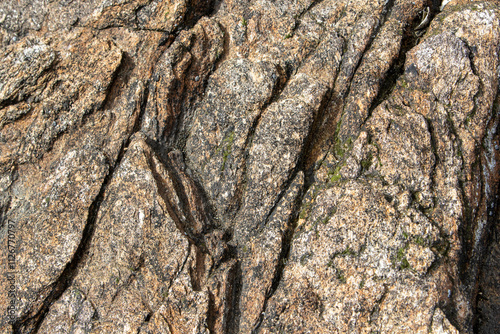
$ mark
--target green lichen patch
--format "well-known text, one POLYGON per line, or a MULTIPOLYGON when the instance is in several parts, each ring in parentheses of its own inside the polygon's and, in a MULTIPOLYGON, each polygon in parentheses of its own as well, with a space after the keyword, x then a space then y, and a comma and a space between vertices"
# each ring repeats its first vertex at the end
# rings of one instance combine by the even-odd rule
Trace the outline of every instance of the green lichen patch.
POLYGON ((370 152, 366 158, 361 161, 362 172, 364 172, 368 171, 372 164, 373 156, 374 155, 370 152))
POLYGON ((223 162, 221 167, 221 171, 224 171, 226 164, 228 158, 231 153, 232 149, 232 146, 234 142, 235 135, 234 131, 231 131, 223 140, 221 144, 217 150, 217 153, 221 151, 222 149, 223 153, 222 156, 223 162))
POLYGON ((337 165, 337 167, 328 171, 328 177, 329 181, 333 183, 339 181, 342 177, 340 173, 340 168, 341 170, 342 165, 337 165))
POLYGON ((359 257, 361 254, 365 249, 365 245, 364 246, 363 244, 357 252, 353 249, 351 249, 348 245, 344 250, 333 253, 330 257, 330 259, 327 265, 331 263, 333 265, 335 258, 344 257, 359 257))
POLYGON ((393 259, 393 265, 398 268, 402 270, 407 269, 411 269, 411 267, 406 257, 406 249, 407 251, 409 244, 408 246, 408 243, 402 247, 398 249, 394 258, 393 259))
POLYGON ((345 282, 346 284, 346 279, 345 275, 342 270, 341 270, 337 268, 336 276, 339 281, 344 284, 345 282))

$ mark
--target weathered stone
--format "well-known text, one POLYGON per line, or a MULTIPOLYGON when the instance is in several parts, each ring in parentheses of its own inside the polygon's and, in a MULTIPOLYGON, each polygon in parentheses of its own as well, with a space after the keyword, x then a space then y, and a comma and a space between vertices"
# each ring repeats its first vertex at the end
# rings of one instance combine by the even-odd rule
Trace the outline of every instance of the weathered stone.
POLYGON ((76 289, 68 289, 61 297, 51 309, 40 329, 41 332, 62 333, 72 332, 77 333, 85 333, 90 332, 92 328, 91 325, 92 319, 95 315, 95 310, 91 303, 86 299, 82 292, 76 289))
POLYGON ((432 333, 441 334, 441 333, 445 334, 452 334, 459 333, 449 322, 448 320, 442 311, 438 308, 436 308, 432 321, 432 328, 431 326, 432 333))
POLYGON ((182 130, 182 125, 176 123, 181 120, 181 113, 186 113, 185 118, 192 118, 190 111, 201 97, 207 79, 215 67, 215 63, 223 52, 223 33, 218 24, 213 20, 203 18, 191 31, 183 31, 180 36, 158 60, 153 75, 152 81, 149 86, 149 94, 148 101, 143 118, 142 131, 154 140, 166 140, 172 144, 176 137, 178 141, 186 141, 182 137, 186 135, 182 130), (186 99, 187 94, 194 98, 186 99))
POLYGON ((364 0, 238 1, 137 0, 87 1, 6 0, 0 4, 0 262, 0 333, 429 333, 496 333, 498 329, 498 204, 500 144, 499 81, 500 11, 495 1, 364 0))
POLYGON ((21 104, 21 110, 16 111, 12 105, 3 117, 0 167, 3 173, 14 164, 32 161, 40 157, 50 149, 56 137, 66 131, 81 125, 85 116, 102 106, 116 71, 122 60, 121 51, 108 41, 97 39, 88 31, 76 31, 54 49, 42 42, 30 46, 15 44, 9 48, 6 65, 8 69, 14 65, 13 72, 1 71, 6 74, 2 79, 7 84, 3 87, 1 99, 5 107, 24 99, 28 104, 21 104), (60 55, 55 66, 55 49, 60 55), (20 122, 13 123, 18 117, 22 117, 20 122), (20 83, 25 83, 21 90, 20 83), (34 85, 39 92, 34 92, 34 85), (47 71, 53 66, 52 71, 47 71))
POLYGON ((273 285, 280 276, 287 251, 287 245, 291 236, 293 213, 296 209, 296 203, 303 186, 303 174, 298 174, 287 192, 277 205, 265 227, 259 229, 261 233, 256 233, 242 249, 242 263, 241 267, 242 275, 240 308, 238 314, 240 320, 238 326, 234 331, 250 332, 258 326, 265 310, 266 298, 272 293, 273 285))
POLYGON ((205 99, 196 113, 191 132, 186 144, 187 157, 193 167, 199 174, 209 197, 214 200, 214 207, 221 217, 234 215, 234 207, 239 207, 238 189, 243 181, 246 163, 244 156, 252 130, 264 104, 269 101, 278 77, 273 65, 265 62, 254 63, 244 59, 224 62, 218 70, 209 80, 205 99))

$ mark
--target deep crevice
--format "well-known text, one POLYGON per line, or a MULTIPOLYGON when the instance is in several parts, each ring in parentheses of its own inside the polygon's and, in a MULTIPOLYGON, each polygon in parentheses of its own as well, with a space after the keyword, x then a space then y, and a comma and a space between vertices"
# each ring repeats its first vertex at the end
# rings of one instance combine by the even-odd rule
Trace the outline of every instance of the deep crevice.
MULTIPOLYGON (((223 35, 223 45, 222 47, 223 51, 214 63, 213 72, 215 72, 227 58, 227 57, 230 53, 230 38, 226 27, 217 20, 215 18, 215 21, 221 30, 223 35)), ((207 78, 207 83, 208 81, 208 76, 207 78)))
MULTIPOLYGON (((102 109, 107 110, 111 109, 114 103, 121 95, 120 93, 123 87, 125 87, 129 82, 131 73, 135 67, 134 61, 127 52, 121 51, 122 57, 120 63, 112 75, 110 83, 107 89, 105 98, 102 104, 102 109)), ((83 116, 85 117, 89 115, 83 116)))
MULTIPOLYGON (((304 166, 303 166, 305 181, 305 193, 312 184, 314 179, 314 164, 319 157, 323 154, 323 159, 330 148, 331 132, 338 122, 335 121, 341 116, 335 107, 335 99, 334 94, 335 88, 342 66, 342 60, 337 65, 335 76, 333 80, 332 87, 326 94, 326 99, 321 103, 317 120, 314 121, 311 128, 311 133, 315 133, 306 144, 306 151, 308 154, 304 161, 304 166), (324 146, 328 147, 326 151, 322 150, 324 146)), ((347 44, 346 40, 342 36, 338 36, 342 41, 342 50, 344 50, 347 44)), ((342 51, 341 56, 343 58, 346 52, 342 51)))
MULTIPOLYGON (((483 275, 487 274, 484 267, 485 260, 490 260, 489 256, 491 253, 495 243, 500 243, 500 228, 493 223, 489 225, 490 229, 485 232, 486 236, 485 245, 485 255, 479 268, 478 277, 478 285, 473 308, 474 311, 472 321, 472 333, 484 333, 493 332, 499 329, 498 324, 495 329, 494 326, 495 318, 490 316, 494 314, 491 309, 499 309, 500 305, 497 303, 487 303, 484 309, 481 304, 482 300, 488 301, 489 297, 483 293, 484 286, 483 285, 483 275)), ((500 218, 500 207, 498 197, 500 194, 500 184, 497 184, 496 198, 491 210, 494 210, 494 214, 489 217, 494 222, 498 222, 500 218)), ((498 264, 499 262, 497 257, 494 263, 498 264)))
POLYGON ((104 199, 105 193, 108 186, 111 181, 114 170, 111 166, 103 182, 100 190, 90 207, 86 226, 83 231, 81 241, 72 259, 67 265, 57 280, 51 287, 51 292, 45 299, 41 308, 35 316, 21 319, 13 325, 13 331, 15 334, 28 333, 37 333, 47 314, 51 305, 60 298, 66 289, 70 287, 77 273, 78 266, 85 258, 95 231, 95 227, 100 206, 104 199))
POLYGON ((120 165, 124 155, 130 143, 132 135, 139 130, 148 96, 148 86, 146 83, 141 100, 138 107, 139 113, 134 124, 133 129, 130 134, 122 144, 115 162, 107 161, 109 168, 108 172, 104 179, 99 192, 89 208, 89 215, 82 236, 80 243, 71 260, 66 266, 61 274, 49 288, 50 292, 43 302, 42 306, 38 312, 33 316, 28 315, 20 319, 13 324, 13 331, 15 334, 28 333, 37 333, 53 303, 57 301, 70 286, 77 274, 78 266, 85 258, 94 234, 99 210, 104 198, 106 190, 112 180, 114 172, 120 165))
MULTIPOLYGON (((299 171, 304 171, 304 184, 306 183, 307 165, 308 157, 305 152, 310 152, 314 142, 315 133, 319 128, 327 112, 329 101, 330 103, 334 85, 332 85, 332 88, 328 89, 322 98, 319 109, 315 114, 297 161, 296 165, 283 185, 283 189, 279 194, 271 208, 262 223, 262 228, 267 224, 272 214, 294 180, 299 171)), ((245 144, 245 148, 251 145, 254 135, 262 114, 264 113, 268 106, 275 102, 279 101, 282 93, 291 79, 292 79, 292 75, 288 69, 283 69, 279 66, 278 70, 280 74, 285 74, 284 80, 280 81, 279 85, 275 86, 274 89, 271 100, 263 106, 262 111, 254 123, 252 128, 253 130, 247 138, 247 142, 245 144)), ((297 67, 296 72, 304 64, 306 63, 308 58, 313 55, 323 40, 321 38, 304 59, 301 64, 297 67)), ((314 1, 306 11, 322 1, 314 1)), ((245 176, 246 174, 246 163, 245 165, 245 176)))
POLYGON ((283 185, 283 189, 277 197, 273 206, 269 211, 262 225, 265 226, 281 200, 294 180, 299 171, 304 171, 304 182, 305 190, 306 192, 312 182, 312 166, 308 166, 308 155, 314 142, 316 131, 320 126, 327 112, 333 89, 329 89, 324 95, 319 108, 310 127, 309 132, 306 138, 295 167, 291 172, 287 180, 283 185))
MULTIPOLYGON (((256 130, 258 127, 263 114, 265 113, 268 107, 279 100, 283 91, 287 85, 291 78, 291 74, 285 69, 280 66, 276 66, 276 70, 279 76, 276 83, 273 88, 270 98, 262 105, 260 112, 254 120, 250 128, 243 147, 243 151, 245 152, 245 156, 248 156, 248 152, 252 144, 256 130)), ((246 165, 245 168, 246 171, 246 165)))
MULTIPOLYGON (((440 135, 433 125, 432 120, 425 118, 431 139, 431 147, 434 158, 434 163, 431 169, 431 192, 436 195, 437 189, 436 173, 440 165, 442 166, 443 162, 439 155, 439 146, 437 138, 441 136, 440 135)), ((450 246, 449 242, 447 240, 449 234, 444 231, 442 226, 438 223, 432 213, 430 214, 421 209, 420 211, 439 232, 439 244, 433 246, 438 246, 445 247, 440 251, 443 252, 442 259, 443 263, 447 263, 447 256, 450 246)), ((439 306, 444 313, 451 324, 457 328, 461 328, 460 323, 457 319, 457 306, 453 299, 448 303, 440 303, 439 306)), ((448 277, 453 281, 453 289, 456 289, 460 282, 456 282, 453 276, 448 277)), ((438 209, 438 204, 435 197, 432 209, 434 210, 438 209)), ((459 226, 459 235, 463 235, 463 224, 459 226)), ((463 277, 461 277, 459 272, 458 280, 464 282, 463 277)), ((460 267, 463 260, 459 259, 459 267, 460 267)), ((438 262, 431 267, 437 266, 438 262)), ((441 261, 439 258, 437 262, 441 261)), ((452 290, 454 294, 456 292, 452 290)))
POLYGON ((208 294, 207 318, 207 324, 208 330, 210 334, 214 334, 216 333, 215 329, 215 325, 217 318, 217 314, 216 309, 214 303, 214 296, 211 290, 208 290, 207 294, 208 294))
MULTIPOLYGON (((240 303, 242 288, 243 276, 241 268, 241 262, 237 259, 235 266, 235 276, 233 281, 233 285, 231 302, 231 306, 230 310, 228 314, 228 323, 227 327, 228 329, 228 333, 238 333, 240 324, 241 313, 240 308, 240 303)), ((234 253, 234 258, 238 259, 237 253, 236 249, 233 249, 234 253)))
POLYGON ((242 150, 244 157, 242 167, 241 165, 242 173, 241 179, 238 183, 236 194, 238 196, 235 200, 236 204, 233 211, 233 218, 241 208, 243 193, 247 183, 247 164, 250 151, 256 131, 260 123, 262 116, 266 111, 269 106, 279 100, 283 91, 287 85, 291 77, 286 70, 279 66, 275 66, 279 76, 277 79, 278 80, 274 86, 270 97, 262 106, 260 111, 253 121, 249 129, 244 142, 242 150))
POLYGON ((218 5, 216 0, 208 0, 203 1, 195 0, 188 0, 186 11, 187 14, 185 18, 185 23, 180 30, 188 30, 195 26, 199 20, 205 16, 211 17, 218 8, 217 4, 218 5))
POLYGON ((390 96, 394 89, 398 80, 404 73, 404 67, 406 60, 406 56, 409 51, 418 44, 421 38, 414 35, 412 27, 408 27, 403 30, 403 37, 400 45, 399 54, 390 66, 389 70, 385 74, 385 78, 382 78, 378 94, 372 102, 368 112, 368 114, 364 122, 369 119, 375 109, 390 96))
MULTIPOLYGON (((420 16, 416 16, 409 19, 408 21, 411 25, 406 25, 403 31, 403 37, 400 44, 399 53, 395 60, 394 59, 389 69, 381 80, 378 94, 372 102, 367 116, 363 122, 363 125, 370 118, 374 110, 384 101, 390 96, 396 86, 398 80, 404 73, 404 68, 407 53, 419 43, 421 39, 421 35, 417 36, 415 29, 420 23, 414 21, 420 16)), ((436 15, 438 14, 441 1, 433 0, 430 7, 429 18, 429 22, 419 31, 422 32, 426 30, 436 15)))
MULTIPOLYGON (((497 230, 494 223, 498 221, 499 210, 500 178, 497 176, 499 168, 497 165, 500 154, 493 146, 493 142, 500 143, 500 114, 498 113, 500 106, 497 104, 500 100, 500 94, 498 90, 493 103, 492 112, 493 116, 486 127, 486 133, 482 140, 481 160, 487 160, 486 155, 491 154, 490 159, 495 160, 493 170, 486 171, 489 167, 488 160, 481 164, 481 180, 483 184, 483 189, 481 189, 483 199, 479 203, 485 206, 484 214, 486 220, 479 243, 478 249, 472 248, 470 258, 475 270, 471 273, 468 269, 469 276, 469 280, 472 291, 470 293, 473 314, 471 322, 471 327, 474 333, 479 332, 481 313, 479 305, 482 272, 489 250, 495 241, 495 233, 497 230), (490 135, 491 132, 490 145, 484 143, 490 135), (488 192, 486 188, 486 184, 493 189, 488 192), (488 145, 493 150, 488 152, 488 145)), ((477 232, 478 219, 474 216, 474 220, 469 222, 475 226, 474 237, 477 232)))
MULTIPOLYGON (((419 15, 409 18, 403 30, 403 37, 401 41, 398 56, 393 60, 389 69, 380 79, 380 84, 377 96, 371 101, 367 116, 361 121, 360 129, 371 116, 373 112, 393 91, 400 76, 404 74, 404 66, 406 59, 406 55, 408 51, 418 44, 422 35, 416 33, 415 29, 420 23, 415 21, 418 17, 423 18, 424 13, 422 11, 419 15)), ((378 35, 380 30, 391 15, 394 8, 394 1, 389 1, 383 12, 385 14, 382 21, 375 29, 375 31, 365 48, 363 54, 358 62, 349 82, 349 87, 347 87, 345 96, 349 96, 351 88, 352 80, 362 62, 364 56, 370 49, 373 42, 378 35)), ((440 1, 433 0, 429 7, 429 21, 418 31, 422 33, 426 31, 432 20, 439 11, 440 1)), ((341 123, 345 113, 342 107, 342 114, 340 118, 341 123)), ((342 141, 348 139, 341 137, 342 141)))
MULTIPOLYGON (((388 0, 385 5, 381 13, 381 18, 378 23, 374 27, 369 39, 364 47, 360 52, 361 54, 350 75, 347 81, 348 85, 345 89, 343 96, 344 100, 349 96, 351 88, 352 80, 357 72, 359 68, 362 63, 364 56, 370 49, 374 40, 375 40, 378 35, 380 30, 383 26, 390 15, 392 9, 394 5, 395 0, 388 0)), ((343 62, 345 58, 343 58, 343 62)))
POLYGON ((296 227, 298 216, 298 211, 302 202, 305 193, 312 182, 312 178, 307 177, 306 173, 312 175, 312 165, 309 172, 306 170, 307 160, 309 149, 313 144, 315 129, 319 127, 325 115, 333 90, 331 89, 325 93, 319 108, 311 125, 309 133, 306 139, 295 168, 286 182, 282 191, 276 200, 274 205, 264 220, 264 227, 275 211, 281 200, 285 195, 300 171, 304 171, 304 183, 296 197, 293 206, 292 212, 289 218, 289 228, 284 233, 282 237, 281 250, 280 254, 278 258, 278 262, 272 282, 271 287, 266 296, 264 302, 260 316, 253 329, 251 334, 256 334, 263 320, 264 312, 267 308, 268 301, 275 293, 280 283, 284 269, 288 259, 293 237, 296 227))
MULTIPOLYGON (((37 333, 53 303, 57 301, 62 295, 71 285, 77 274, 78 266, 85 258, 95 231, 95 227, 97 220, 99 210, 104 198, 106 190, 112 180, 115 170, 119 167, 125 153, 130 143, 130 137, 137 131, 133 130, 122 146, 120 150, 119 154, 115 163, 108 162, 109 168, 108 173, 105 177, 100 189, 99 193, 94 200, 89 209, 89 214, 86 225, 83 231, 81 241, 72 259, 67 265, 55 283, 52 285, 51 292, 44 301, 42 307, 35 316, 19 320, 13 327, 15 334, 28 333, 32 332, 37 333), (29 330, 33 326, 33 331, 29 330)), ((141 103, 141 109, 134 125, 134 129, 139 128, 140 120, 142 119, 143 109, 141 103)), ((142 100, 146 100, 147 94, 147 86, 142 100)))
POLYGON ((381 18, 375 26, 367 42, 359 53, 359 57, 356 61, 356 63, 346 78, 345 82, 346 82, 345 86, 338 91, 335 90, 338 84, 337 80, 341 70, 342 70, 344 62, 349 60, 346 56, 346 49, 348 46, 347 38, 342 37, 344 41, 342 59, 339 65, 339 72, 334 82, 333 91, 329 108, 333 113, 326 115, 323 128, 326 129, 337 129, 334 136, 331 132, 325 135, 325 138, 322 138, 318 141, 326 143, 330 147, 333 141, 342 141, 339 135, 338 131, 342 123, 345 116, 344 107, 345 109, 345 102, 350 94, 351 90, 352 81, 362 63, 364 56, 370 48, 390 14, 394 5, 395 0, 388 0, 384 5, 381 14, 381 18))
POLYGON ((297 224, 298 214, 298 210, 303 199, 305 186, 303 185, 296 197, 293 206, 292 213, 289 218, 289 228, 284 233, 282 237, 281 248, 280 254, 278 258, 278 262, 272 282, 271 286, 265 297, 264 303, 259 317, 252 331, 252 334, 257 334, 264 317, 264 315, 268 302, 277 290, 281 281, 284 269, 288 260, 289 256, 294 233, 297 224))
MULTIPOLYGON (((276 208, 296 177, 299 171, 304 171, 304 183, 299 193, 295 199, 294 207, 289 218, 289 227, 283 236, 279 258, 275 273, 272 282, 270 290, 267 292, 259 319, 255 322, 252 334, 257 333, 263 320, 265 309, 266 311, 268 301, 274 294, 279 286, 286 263, 288 259, 293 237, 295 231, 298 215, 298 210, 303 199, 304 194, 313 182, 313 175, 312 166, 307 167, 308 155, 306 152, 309 152, 314 142, 315 134, 315 130, 319 128, 327 112, 329 103, 334 89, 330 88, 325 94, 311 126, 303 147, 301 151, 295 168, 291 171, 290 176, 285 183, 283 189, 280 193, 265 219, 263 225, 265 226, 274 212, 276 208)), ((278 90, 280 91, 275 95, 273 100, 277 101, 291 76, 287 74, 287 79, 278 90)), ((257 126, 258 122, 254 126, 254 131, 257 126)))
MULTIPOLYGON (((188 240, 190 245, 200 246, 203 244, 201 240, 191 232, 189 228, 181 219, 178 215, 186 214, 184 209, 183 211, 181 207, 182 212, 178 212, 178 210, 172 202, 169 195, 166 191, 168 187, 164 185, 164 182, 162 177, 156 169, 155 164, 149 156, 148 159, 148 163, 154 178, 157 185, 158 190, 159 194, 166 206, 167 212, 174 222, 177 228, 188 240)), ((174 185, 177 196, 178 195, 181 202, 187 201, 186 196, 182 190, 182 185, 180 181, 174 183, 181 184, 177 186, 174 185)), ((173 182, 176 177, 171 177, 173 182)), ((203 249, 204 253, 208 250, 203 249)))
MULTIPOLYGON (((50 308, 63 294, 71 285, 78 272, 78 267, 85 259, 93 236, 95 231, 98 214, 102 203, 106 194, 106 190, 110 183, 117 168, 119 167, 133 135, 140 130, 141 125, 147 102, 149 95, 149 83, 152 78, 148 78, 144 88, 138 108, 139 112, 135 120, 132 130, 122 144, 115 162, 107 161, 108 167, 108 172, 103 181, 99 192, 90 206, 87 222, 82 233, 82 237, 76 251, 71 259, 55 282, 47 287, 50 292, 43 302, 41 307, 35 315, 31 316, 28 314, 16 321, 12 326, 14 334, 33 333, 38 333, 39 329, 48 313, 50 308)), ((132 59, 123 51, 121 62, 113 74, 106 96, 99 109, 104 110, 110 107, 119 95, 119 90, 122 86, 126 86, 130 77, 130 73, 135 66, 132 59), (113 93, 118 90, 116 94, 113 93)), ((186 24, 180 26, 178 30, 167 36, 161 41, 160 46, 167 44, 175 39, 181 30, 192 28, 204 14, 197 11, 185 20, 186 24)), ((154 67, 162 53, 161 51, 152 62, 152 66, 154 67)), ((82 124, 86 123, 84 117, 82 124)))
MULTIPOLYGON (((468 113, 467 118, 468 120, 472 120, 476 114, 479 105, 478 101, 480 97, 484 96, 484 85, 480 75, 477 70, 474 61, 475 54, 477 51, 477 47, 471 47, 467 41, 463 38, 459 38, 464 44, 467 49, 468 53, 467 55, 469 59, 469 63, 471 68, 472 73, 479 79, 479 83, 478 90, 473 97, 474 104, 472 110, 468 113)), ((476 141, 476 145, 482 144, 476 141)), ((496 96, 495 98, 493 101, 496 101, 496 96)))
MULTIPOLYGON (((263 115, 268 107, 273 103, 279 100, 283 91, 291 78, 291 74, 281 67, 277 66, 277 70, 279 73, 278 83, 273 87, 273 91, 269 100, 265 102, 261 109, 261 111, 253 121, 246 138, 243 147, 243 153, 245 157, 243 166, 242 167, 243 171, 242 182, 238 185, 238 189, 237 193, 241 196, 243 196, 244 188, 246 186, 247 174, 247 165, 248 155, 258 126, 263 115)), ((236 261, 234 284, 232 291, 232 306, 229 315, 228 327, 230 332, 234 332, 235 333, 239 331, 241 314, 240 309, 240 302, 242 289, 243 275, 241 268, 241 261, 236 261)), ((293 176, 288 179, 287 184, 281 193, 264 221, 264 225, 266 224, 275 207, 290 185, 290 184, 295 177, 296 172, 292 172, 293 176)), ((234 258, 238 259, 237 251, 237 247, 233 248, 234 258)), ((239 202, 238 209, 240 208, 242 202, 239 202)))

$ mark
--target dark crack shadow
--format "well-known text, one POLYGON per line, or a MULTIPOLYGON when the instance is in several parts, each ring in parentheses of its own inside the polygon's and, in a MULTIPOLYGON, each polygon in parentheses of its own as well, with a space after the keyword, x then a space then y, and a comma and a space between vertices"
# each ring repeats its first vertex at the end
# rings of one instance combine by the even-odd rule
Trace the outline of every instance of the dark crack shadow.
POLYGON ((112 178, 114 169, 110 168, 101 186, 99 193, 94 200, 89 209, 89 216, 83 232, 81 241, 72 259, 67 265, 57 280, 51 287, 51 291, 45 299, 40 310, 32 317, 28 317, 18 320, 13 326, 13 334, 30 333, 37 333, 50 308, 55 301, 57 301, 72 283, 77 273, 78 266, 85 258, 89 248, 91 240, 94 234, 96 222, 101 204, 104 199, 106 190, 112 178))

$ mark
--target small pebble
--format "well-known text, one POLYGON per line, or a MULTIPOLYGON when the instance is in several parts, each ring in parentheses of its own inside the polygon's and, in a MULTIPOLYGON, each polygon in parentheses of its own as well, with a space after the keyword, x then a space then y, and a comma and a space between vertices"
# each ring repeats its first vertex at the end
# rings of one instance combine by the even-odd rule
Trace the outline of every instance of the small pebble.
POLYGON ((200 78, 198 77, 200 76, 196 76, 195 79, 196 82, 198 82, 200 78))

